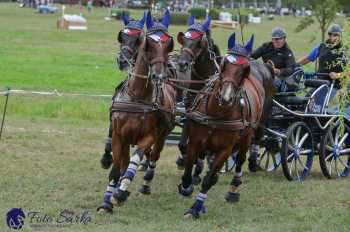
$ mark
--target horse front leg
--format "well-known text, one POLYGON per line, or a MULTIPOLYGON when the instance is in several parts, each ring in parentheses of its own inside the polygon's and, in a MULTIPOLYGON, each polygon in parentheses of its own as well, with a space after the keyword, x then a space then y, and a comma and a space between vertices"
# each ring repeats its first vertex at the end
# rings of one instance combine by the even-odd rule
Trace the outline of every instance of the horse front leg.
POLYGON ((225 200, 230 203, 234 203, 239 201, 240 197, 240 195, 238 191, 238 187, 242 184, 241 178, 243 173, 242 171, 242 167, 246 159, 246 154, 248 150, 251 143, 251 134, 248 134, 246 137, 241 140, 239 149, 236 160, 236 166, 235 173, 231 181, 230 188, 228 192, 225 197, 225 200))
POLYGON ((108 183, 106 191, 104 192, 104 196, 102 205, 101 206, 97 208, 97 212, 101 214, 104 213, 113 213, 113 206, 111 202, 111 198, 113 194, 117 192, 117 186, 120 176, 120 169, 118 169, 113 163, 112 168, 109 174, 109 183, 108 183))
POLYGON ((229 147, 222 151, 217 154, 214 160, 214 162, 212 168, 207 173, 202 182, 201 189, 197 196, 196 196, 194 204, 191 207, 185 214, 184 217, 185 219, 192 218, 196 219, 200 217, 200 213, 205 213, 207 210, 205 206, 204 207, 204 203, 207 198, 207 193, 210 189, 213 186, 217 183, 218 179, 218 173, 221 169, 231 153, 232 149, 232 146, 229 146, 229 147))
POLYGON ((120 206, 125 202, 130 194, 131 193, 127 190, 129 186, 133 180, 136 175, 137 169, 145 153, 145 151, 149 150, 154 142, 155 138, 155 136, 151 133, 150 133, 139 142, 137 148, 131 157, 129 162, 123 162, 123 166, 124 166, 128 163, 127 169, 123 175, 120 179, 120 184, 116 193, 114 193, 111 199, 113 205, 120 206))

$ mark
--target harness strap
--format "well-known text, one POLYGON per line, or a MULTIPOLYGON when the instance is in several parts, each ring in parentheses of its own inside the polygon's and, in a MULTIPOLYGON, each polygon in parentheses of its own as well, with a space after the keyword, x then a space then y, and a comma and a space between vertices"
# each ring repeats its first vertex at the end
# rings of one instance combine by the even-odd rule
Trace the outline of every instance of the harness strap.
POLYGON ((196 111, 193 111, 185 114, 190 119, 202 125, 205 125, 211 127, 212 129, 216 129, 230 131, 234 132, 235 131, 239 131, 245 129, 248 125, 241 120, 242 119, 230 120, 225 120, 221 118, 213 117, 208 116, 200 112, 196 111))

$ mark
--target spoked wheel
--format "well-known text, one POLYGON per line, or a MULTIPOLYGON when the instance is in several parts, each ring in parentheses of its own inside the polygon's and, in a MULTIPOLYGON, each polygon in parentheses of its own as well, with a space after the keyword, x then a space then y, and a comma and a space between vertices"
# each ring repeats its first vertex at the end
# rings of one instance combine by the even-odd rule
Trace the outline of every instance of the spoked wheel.
POLYGON ((281 160, 282 164, 283 172, 286 178, 291 181, 294 180, 304 180, 309 173, 311 169, 313 160, 314 152, 313 138, 312 133, 309 127, 303 122, 295 122, 288 128, 287 132, 286 137, 283 142, 281 152, 282 158, 281 160))
POLYGON ((258 160, 258 165, 264 170, 268 172, 274 171, 278 168, 281 163, 281 156, 280 152, 278 152, 271 150, 267 148, 263 148, 263 151, 258 160))
POLYGON ((350 170, 350 129, 348 125, 345 125, 345 129, 343 135, 341 133, 339 125, 334 125, 336 126, 331 126, 323 137, 321 144, 321 150, 319 158, 321 169, 324 175, 325 176, 330 179, 335 178, 341 177, 345 177, 349 174, 350 170))

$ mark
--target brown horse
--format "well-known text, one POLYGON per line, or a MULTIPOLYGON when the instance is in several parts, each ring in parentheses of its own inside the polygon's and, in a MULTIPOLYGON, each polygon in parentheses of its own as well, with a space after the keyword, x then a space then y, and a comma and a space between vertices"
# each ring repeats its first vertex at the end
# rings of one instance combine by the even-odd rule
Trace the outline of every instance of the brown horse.
MULTIPOLYGON (((190 79, 195 81, 186 86, 187 93, 184 99, 185 108, 189 109, 197 93, 205 86, 205 82, 218 71, 217 59, 221 56, 218 48, 214 43, 211 37, 210 26, 211 19, 209 18, 202 23, 195 23, 194 17, 192 15, 188 21, 189 29, 184 33, 179 31, 177 38, 178 42, 182 45, 181 52, 178 59, 179 71, 183 73, 190 71, 190 76, 186 75, 183 77, 190 77, 190 79)), ((179 169, 183 169, 185 162, 187 142, 188 138, 186 120, 184 123, 180 141, 178 146, 181 153, 176 162, 179 169)), ((201 179, 200 179, 199 175, 202 171, 203 167, 203 162, 202 157, 196 161, 196 167, 193 178, 194 184, 199 184, 201 179)))
MULTIPOLYGON (((133 67, 136 59, 138 50, 141 43, 143 41, 144 33, 143 29, 145 21, 145 13, 140 20, 129 20, 128 16, 123 12, 122 17, 124 25, 123 29, 120 30, 118 34, 118 41, 120 44, 120 50, 118 55, 116 59, 118 68, 122 71, 127 70, 133 67)), ((108 137, 105 144, 105 151, 100 160, 102 168, 107 169, 111 166, 112 162, 112 157, 111 153, 112 151, 111 147, 112 133, 112 126, 110 122, 108 137)), ((115 88, 115 91, 112 100, 119 90, 124 84, 125 80, 124 80, 115 88)), ((114 172, 114 167, 110 173, 110 177, 112 177, 114 172)), ((114 182, 110 178, 110 182, 114 182)), ((113 185, 117 183, 111 184, 113 185)), ((110 119, 111 121, 111 114, 110 119)))
MULTIPOLYGON (((172 37, 168 35, 167 28, 169 24, 169 13, 167 10, 161 23, 157 23, 153 22, 150 12, 148 12, 146 21, 147 29, 146 36, 139 49, 134 69, 129 73, 129 77, 127 83, 117 95, 114 100, 112 111, 112 123, 113 129, 112 140, 113 162, 116 168, 117 181, 119 179, 119 187, 113 194, 110 201, 115 205, 120 205, 127 200, 129 193, 127 190, 129 185, 135 176, 137 168, 143 158, 144 155, 149 156, 150 162, 149 166, 144 176, 144 183, 139 192, 146 194, 150 194, 150 184, 154 176, 155 168, 165 141, 166 136, 170 133, 174 126, 174 116, 173 111, 176 101, 176 93, 172 86, 164 82, 170 75, 167 68, 168 53, 172 51, 173 47, 173 42, 172 37), (130 158, 130 145, 138 146, 130 158)), ((110 210, 103 206, 102 211, 110 210)))
POLYGON ((197 196, 195 202, 192 206, 185 214, 185 218, 198 218, 201 212, 205 211, 204 202, 207 197, 207 193, 212 186, 215 185, 218 179, 218 172, 231 153, 234 146, 239 145, 239 151, 237 156, 236 173, 232 179, 231 186, 225 198, 228 202, 235 202, 239 200, 238 186, 241 184, 242 166, 245 161, 247 151, 261 119, 265 102, 266 93, 264 87, 264 81, 267 79, 272 86, 272 76, 270 71, 264 65, 249 61, 247 57, 252 48, 253 42, 253 36, 245 46, 236 45, 234 34, 229 38, 229 52, 224 57, 220 66, 220 75, 209 83, 205 90, 208 94, 201 94, 197 96, 188 115, 189 121, 188 128, 189 138, 187 150, 187 157, 185 169, 179 189, 180 194, 187 196, 191 195, 193 191, 192 180, 192 173, 193 163, 201 152, 205 150, 209 150, 214 153, 214 160, 213 165, 204 178, 202 183, 200 192, 197 196))

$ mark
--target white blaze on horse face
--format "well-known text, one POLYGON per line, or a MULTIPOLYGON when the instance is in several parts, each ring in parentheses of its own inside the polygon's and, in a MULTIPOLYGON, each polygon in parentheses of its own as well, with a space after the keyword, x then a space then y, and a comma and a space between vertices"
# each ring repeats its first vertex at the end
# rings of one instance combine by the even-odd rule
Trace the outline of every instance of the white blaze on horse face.
POLYGON ((229 102, 231 99, 232 94, 233 90, 232 86, 233 85, 229 84, 228 85, 227 84, 225 88, 224 86, 223 93, 223 99, 225 102, 229 102))

